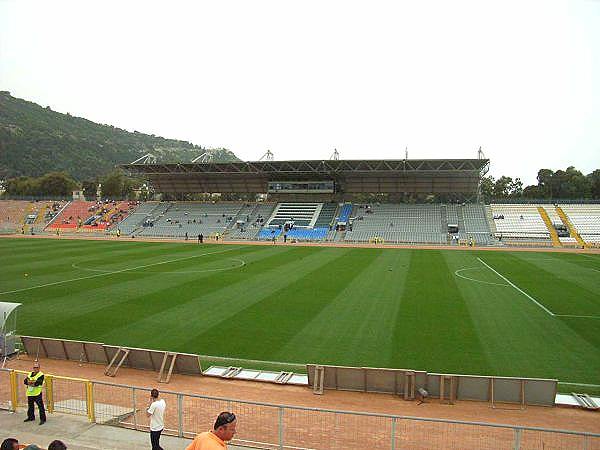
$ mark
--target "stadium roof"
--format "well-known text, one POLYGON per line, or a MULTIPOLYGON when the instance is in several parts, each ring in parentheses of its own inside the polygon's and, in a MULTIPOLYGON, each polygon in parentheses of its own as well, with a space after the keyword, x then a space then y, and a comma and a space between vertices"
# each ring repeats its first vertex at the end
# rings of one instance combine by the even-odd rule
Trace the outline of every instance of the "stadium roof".
POLYGON ((480 179, 488 171, 489 159, 427 159, 417 160, 407 159, 405 160, 315 160, 281 161, 227 162, 152 164, 129 164, 120 166, 132 175, 147 178, 157 191, 177 193, 220 192, 241 192, 262 193, 267 192, 268 181, 316 181, 333 180, 336 184, 336 191, 351 193, 399 193, 403 192, 420 193, 460 193, 471 194, 476 193, 480 179))

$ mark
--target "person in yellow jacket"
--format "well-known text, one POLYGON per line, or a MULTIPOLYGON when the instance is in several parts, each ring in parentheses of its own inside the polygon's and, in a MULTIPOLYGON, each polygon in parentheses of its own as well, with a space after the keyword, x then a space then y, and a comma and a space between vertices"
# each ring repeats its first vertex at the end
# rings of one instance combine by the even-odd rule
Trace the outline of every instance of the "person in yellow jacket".
POLYGON ((46 415, 42 397, 42 392, 44 380, 44 374, 40 370, 40 366, 38 361, 34 361, 32 372, 25 378, 24 383, 27 387, 26 393, 28 402, 27 418, 23 422, 35 421, 34 403, 38 405, 40 420, 39 424, 42 425, 46 422, 46 415))
POLYGON ((226 442, 232 439, 236 432, 236 418, 235 414, 228 412, 221 412, 217 418, 214 425, 213 430, 201 433, 194 439, 190 445, 186 447, 186 450, 222 450, 227 448, 226 442))

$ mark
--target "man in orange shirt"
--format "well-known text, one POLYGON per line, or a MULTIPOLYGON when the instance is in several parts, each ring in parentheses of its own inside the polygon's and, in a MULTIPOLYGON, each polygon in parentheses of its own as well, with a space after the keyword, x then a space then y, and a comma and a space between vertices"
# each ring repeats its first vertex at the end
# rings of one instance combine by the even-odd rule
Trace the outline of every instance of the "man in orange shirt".
POLYGON ((235 414, 228 412, 223 412, 219 414, 211 431, 200 433, 185 450, 222 450, 227 448, 226 442, 232 439, 236 432, 236 418, 235 414))

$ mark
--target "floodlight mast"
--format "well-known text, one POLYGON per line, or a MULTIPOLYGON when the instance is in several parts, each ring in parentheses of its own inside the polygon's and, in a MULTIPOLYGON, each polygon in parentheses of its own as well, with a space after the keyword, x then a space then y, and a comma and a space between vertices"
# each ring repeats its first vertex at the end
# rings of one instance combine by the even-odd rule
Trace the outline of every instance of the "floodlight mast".
POLYGON ((156 157, 152 154, 151 153, 147 153, 129 164, 155 164, 157 161, 156 157))
POLYGON ((338 151, 335 147, 334 150, 332 154, 329 159, 332 160, 339 160, 340 158, 340 156, 338 151))
POLYGON ((265 154, 264 154, 260 157, 259 161, 273 161, 274 159, 274 154, 268 149, 265 154))
POLYGON ((486 159, 485 156, 484 152, 483 151, 481 145, 478 150, 478 159, 486 159))

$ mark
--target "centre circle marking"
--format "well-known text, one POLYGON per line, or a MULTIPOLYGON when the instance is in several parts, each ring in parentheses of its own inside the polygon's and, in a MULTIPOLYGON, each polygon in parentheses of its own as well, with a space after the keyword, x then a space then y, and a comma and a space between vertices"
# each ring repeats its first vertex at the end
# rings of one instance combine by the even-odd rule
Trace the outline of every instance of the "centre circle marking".
POLYGON ((477 282, 479 283, 492 285, 499 286, 509 286, 509 284, 492 282, 469 277, 461 274, 461 272, 472 270, 480 270, 483 268, 479 267, 468 267, 470 268, 466 268, 460 269, 455 271, 455 275, 458 277, 471 281, 477 282))

